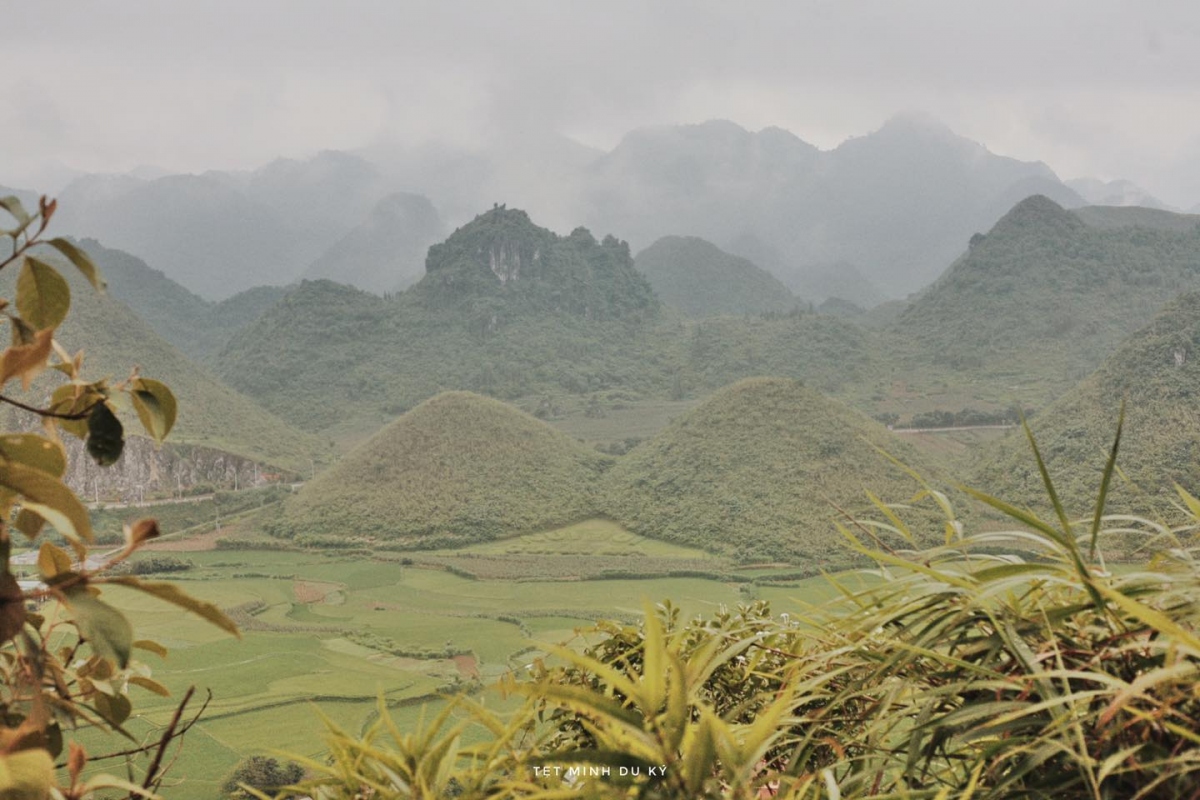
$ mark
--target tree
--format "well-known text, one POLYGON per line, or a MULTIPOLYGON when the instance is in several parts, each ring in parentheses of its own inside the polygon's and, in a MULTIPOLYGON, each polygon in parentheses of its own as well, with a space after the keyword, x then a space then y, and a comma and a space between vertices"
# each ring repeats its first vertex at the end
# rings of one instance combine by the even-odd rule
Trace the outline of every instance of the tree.
POLYGON ((160 532, 154 519, 142 519, 126 529, 123 549, 98 563, 87 508, 62 481, 68 461, 60 438, 63 433, 85 440, 88 454, 102 467, 114 463, 122 453, 125 435, 117 400, 129 403, 147 434, 160 443, 175 424, 176 400, 168 387, 133 368, 127 379, 114 383, 83 378, 84 353, 69 354, 54 338, 70 309, 70 288, 59 267, 77 268, 97 291, 104 291, 104 281, 86 253, 64 238, 42 239, 57 205, 43 196, 34 212, 27 211, 16 197, 2 197, 0 206, 11 221, 0 232, 12 251, 0 259, 0 271, 17 272, 14 302, 0 297, 0 311, 11 332, 11 344, 0 355, 0 401, 41 422, 41 433, 0 431, 0 797, 18 800, 47 797, 54 788, 64 799, 83 798, 106 786, 134 795, 150 795, 161 783, 165 748, 190 727, 183 713, 193 694, 189 689, 162 737, 141 747, 120 747, 92 759, 149 757, 140 783, 102 775, 85 780, 83 773, 90 757, 72 735, 77 729, 98 728, 129 736, 122 726, 132 713, 131 687, 169 695, 135 656, 134 649, 165 656, 165 648, 152 641, 135 641, 131 622, 103 598, 102 586, 117 583, 196 613, 236 636, 237 628, 216 606, 193 599, 170 584, 149 582, 111 570, 160 532), (13 530, 31 543, 41 540, 36 564, 41 581, 18 582, 12 568, 13 530), (40 376, 55 373, 62 375, 57 386, 40 376), (46 529, 54 529, 65 546, 54 543, 46 529), (66 751, 65 764, 55 764, 66 751))

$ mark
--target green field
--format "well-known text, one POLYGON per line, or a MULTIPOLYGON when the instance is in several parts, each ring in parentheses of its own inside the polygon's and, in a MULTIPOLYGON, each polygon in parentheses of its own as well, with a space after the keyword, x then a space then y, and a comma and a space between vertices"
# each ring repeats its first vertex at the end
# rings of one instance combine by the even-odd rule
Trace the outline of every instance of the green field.
MULTIPOLYGON (((373 719, 379 697, 383 697, 401 723, 415 722, 423 703, 436 702, 439 692, 486 685, 511 669, 520 670, 535 655, 538 643, 570 641, 598 617, 636 619, 646 603, 669 599, 690 616, 756 598, 771 600, 778 610, 797 609, 830 596, 832 589, 819 578, 779 586, 751 584, 751 575, 767 580, 779 569, 741 570, 738 581, 666 576, 647 579, 471 579, 432 565, 403 563, 405 554, 385 553, 375 558, 334 553, 209 550, 176 554, 193 563, 193 568, 176 579, 191 593, 233 612, 244 630, 240 642, 197 619, 139 594, 112 587, 105 594, 135 619, 138 637, 155 639, 171 649, 166 660, 141 652, 154 677, 172 690, 173 698, 161 698, 133 686, 136 716, 128 725, 135 737, 150 736, 168 721, 177 701, 190 685, 213 696, 207 711, 188 737, 170 777, 179 784, 168 789, 172 798, 208 800, 235 764, 249 754, 282 751, 318 756, 323 750, 319 713, 356 732, 373 719), (460 664, 475 658, 479 680, 460 664), (445 652, 470 653, 456 664, 445 652), (401 655, 379 649, 393 646, 406 652, 401 655)), ((421 554, 458 563, 519 558, 532 565, 550 558, 576 563, 582 576, 597 575, 627 559, 667 567, 725 571, 728 565, 711 554, 634 535, 611 522, 594 520, 563 528, 456 550, 421 554)), ((92 735, 89 748, 94 753, 121 748, 92 735)), ((91 765, 97 771, 120 772, 112 761, 91 765)))

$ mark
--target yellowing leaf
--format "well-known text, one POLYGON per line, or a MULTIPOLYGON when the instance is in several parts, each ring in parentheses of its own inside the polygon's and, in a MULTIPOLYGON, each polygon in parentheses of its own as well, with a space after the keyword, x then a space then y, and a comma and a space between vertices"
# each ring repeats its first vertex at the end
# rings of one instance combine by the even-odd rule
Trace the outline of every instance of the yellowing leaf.
POLYGON ((241 634, 234 622, 230 619, 215 605, 192 597, 173 584, 162 582, 144 582, 132 576, 121 576, 105 579, 107 583, 117 584, 133 588, 193 612, 222 629, 240 638, 241 634))
POLYGON ((14 377, 20 377, 25 389, 29 388, 33 380, 45 367, 50 354, 53 335, 52 328, 36 332, 29 343, 15 344, 6 349, 0 359, 0 388, 14 377))
POLYGON ((167 648, 152 640, 137 640, 133 642, 133 647, 139 649, 154 653, 160 657, 165 659, 168 654, 167 648))
POLYGON ((52 238, 45 243, 56 249, 76 266, 94 288, 103 292, 106 288, 106 284, 90 257, 87 253, 78 248, 71 241, 61 238, 52 238))
POLYGON ((139 378, 131 385, 131 395, 134 407, 145 430, 157 441, 161 442, 168 434, 174 425, 177 413, 177 404, 174 395, 166 385, 156 380, 139 378))
POLYGON ((37 561, 40 573, 44 579, 49 580, 61 574, 71 572, 73 568, 73 563, 69 553, 49 542, 43 542, 40 548, 37 561))
POLYGON ((33 257, 26 257, 17 281, 16 292, 16 305, 21 318, 39 331, 58 327, 67 315, 70 307, 70 290, 67 281, 51 266, 33 257))
POLYGON ((130 683, 141 687, 161 696, 166 697, 170 697, 170 691, 163 685, 151 679, 141 676, 134 675, 129 678, 130 683))
POLYGON ((0 796, 6 800, 43 800, 50 796, 50 790, 54 782, 53 772, 54 768, 53 760, 47 751, 42 749, 30 749, 8 754, 0 754, 0 796))
POLYGON ((56 528, 60 533, 75 541, 92 539, 92 531, 87 510, 74 494, 58 479, 42 471, 26 465, 7 460, 0 459, 0 486, 9 489, 20 497, 22 506, 36 513, 56 528))
POLYGON ((65 452, 60 444, 38 434, 0 434, 0 457, 29 466, 58 478, 64 474, 67 462, 65 452))

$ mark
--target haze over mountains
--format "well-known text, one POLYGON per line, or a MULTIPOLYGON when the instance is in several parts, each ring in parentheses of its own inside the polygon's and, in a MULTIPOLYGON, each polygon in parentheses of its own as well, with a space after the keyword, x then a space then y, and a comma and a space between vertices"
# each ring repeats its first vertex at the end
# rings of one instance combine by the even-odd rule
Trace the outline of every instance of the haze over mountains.
MULTIPOLYGON (((1060 181, 1046 165, 999 157, 926 118, 909 116, 824 152, 777 128, 752 133, 726 122, 633 131, 608 154, 550 139, 540 161, 529 144, 508 154, 376 148, 359 154, 325 152, 307 161, 279 160, 253 172, 173 176, 83 176, 61 195, 64 228, 99 230, 106 238, 79 240, 109 277, 111 297, 99 300, 122 332, 108 330, 82 302, 80 317, 100 326, 96 340, 123 365, 138 363, 198 400, 179 427, 180 438, 291 468, 315 466, 329 448, 365 441, 441 392, 466 390, 558 416, 698 401, 722 418, 775 419, 764 408, 786 407, 803 428, 851 429, 870 439, 856 414, 904 424, 922 412, 990 414, 1014 407, 1050 413, 1144 321, 1182 292, 1200 290, 1200 218, 1153 207, 1084 206, 1083 197, 1160 205, 1126 182, 1060 181), (448 225, 485 191, 532 198, 528 209, 493 200, 447 236, 448 225), (566 234, 546 228, 536 204, 547 204, 566 234), (723 388, 762 375, 773 381, 723 388), (879 302, 917 289, 906 301, 879 302), (117 343, 132 334, 137 348, 117 343)), ((674 536, 647 474, 669 475, 686 448, 675 425, 618 462, 606 487, 607 513, 646 535, 674 536)), ((809 473, 834 475, 828 489, 888 483, 845 443, 809 473)), ((743 486, 751 518, 774 532, 828 522, 816 506, 783 517, 754 505, 769 498, 743 486)), ((743 559, 812 553, 765 532, 759 546, 739 548, 743 559)), ((788 433, 782 418, 749 449, 761 456, 782 440, 797 454, 809 446, 788 433)), ((687 490, 683 473, 669 480, 686 507, 703 508, 711 475, 687 490)), ((290 516, 294 529, 321 536, 333 524, 308 507, 290 516)), ((504 511, 493 532, 540 524, 504 511)), ((719 514, 708 509, 687 524, 710 533, 719 514)), ((717 457, 700 448, 686 463, 731 459, 736 443, 717 457)), ((358 527, 387 535, 386 509, 358 527)), ((438 537, 465 523, 447 516, 438 537)), ((905 450, 905 459, 920 467, 925 455, 905 450)), ((410 524, 401 537, 425 536, 410 524)))
POLYGON ((1038 192, 1071 209, 1092 200, 1158 204, 1127 182, 1076 181, 1077 193, 1047 166, 996 155, 925 116, 904 114, 876 130, 825 152, 776 127, 753 133, 727 121, 630 131, 611 152, 603 153, 558 136, 531 135, 480 151, 442 147, 407 148, 379 145, 354 153, 326 151, 306 160, 280 159, 252 172, 209 172, 197 175, 84 175, 61 192, 60 231, 133 253, 203 298, 218 300, 257 285, 287 285, 303 277, 335 279, 374 292, 394 291, 420 277, 421 250, 495 201, 521 208, 563 232, 579 225, 617 235, 639 250, 665 235, 698 236, 758 264, 812 302, 836 295, 866 308, 888 297, 901 297, 929 283, 961 251, 972 234, 986 230, 1018 200, 1038 192))

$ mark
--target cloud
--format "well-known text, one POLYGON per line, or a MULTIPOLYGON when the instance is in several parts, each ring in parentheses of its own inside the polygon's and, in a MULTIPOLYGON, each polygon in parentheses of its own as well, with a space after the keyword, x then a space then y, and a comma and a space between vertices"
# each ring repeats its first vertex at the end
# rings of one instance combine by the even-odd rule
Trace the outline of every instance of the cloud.
POLYGON ((143 162, 178 170, 253 166, 278 155, 300 156, 324 148, 353 148, 387 136, 411 143, 434 137, 468 143, 544 130, 562 130, 607 148, 632 127, 726 117, 753 128, 778 124, 825 148, 875 127, 897 111, 922 108, 998 152, 1047 161, 1063 174, 1121 175, 1176 196, 1193 190, 1172 179, 1172 157, 1200 127, 1193 76, 1200 73, 1200 9, 1188 2, 1133 4, 1110 0, 983 4, 930 0, 896 3, 819 0, 736 4, 701 0, 562 2, 363 2, 336 4, 306 0, 175 2, 112 0, 104 5, 55 2, 18 6, 6 18, 6 57, 20 67, 0 75, 0 91, 17 101, 0 105, 0 181, 45 162, 64 162, 87 170, 124 169, 143 162))

